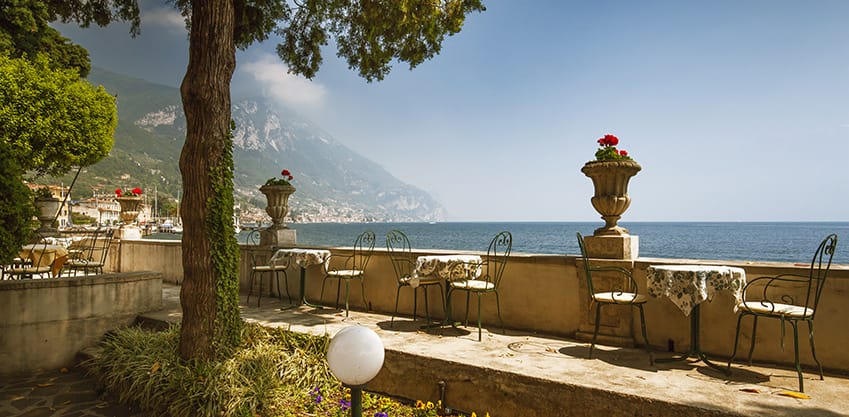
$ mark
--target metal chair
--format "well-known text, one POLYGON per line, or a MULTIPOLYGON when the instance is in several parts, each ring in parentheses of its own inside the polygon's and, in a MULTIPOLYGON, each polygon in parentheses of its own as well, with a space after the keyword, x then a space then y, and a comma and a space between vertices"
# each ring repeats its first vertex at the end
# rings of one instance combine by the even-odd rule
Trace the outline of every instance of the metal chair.
POLYGON ((600 322, 600 310, 602 305, 623 305, 639 309, 642 334, 645 344, 645 348, 650 360, 650 365, 654 364, 652 352, 648 343, 643 305, 647 302, 647 297, 639 292, 637 284, 633 278, 630 270, 614 266, 592 267, 589 260, 583 237, 579 232, 577 238, 582 255, 588 290, 591 303, 595 303, 595 328, 589 350, 588 358, 592 358, 592 354, 597 338, 600 322), (592 275, 593 272, 610 272, 622 274, 622 282, 598 291, 592 275))
MULTIPOLYGON (((437 276, 423 277, 418 277, 413 275, 415 264, 412 257, 411 250, 411 245, 407 236, 401 230, 390 230, 386 235, 386 245, 389 256, 396 274, 397 284, 395 308, 390 323, 394 323, 394 318, 397 314, 400 291, 402 287, 409 287, 413 289, 414 302, 413 315, 413 321, 416 321, 417 307, 417 294, 419 288, 423 289, 425 305, 425 317, 427 322, 430 321, 428 301, 428 293, 427 288, 434 285, 438 286, 441 299, 444 293, 442 285, 443 279, 437 276)), ((444 308, 444 298, 443 301, 443 310, 444 308)))
POLYGON ((102 274, 113 237, 114 229, 108 228, 106 229, 97 229, 89 236, 80 241, 79 246, 71 250, 63 270, 76 276, 78 271, 82 271, 87 276, 90 272, 102 274))
MULTIPOLYGON (((254 279, 259 275, 259 286, 257 300, 257 307, 260 306, 263 289, 263 282, 262 278, 264 274, 268 274, 270 290, 273 290, 273 285, 272 278, 276 280, 277 285, 278 297, 282 298, 282 293, 280 283, 280 273, 282 272, 284 279, 287 296, 290 301, 291 297, 289 290, 287 270, 290 264, 290 256, 273 256, 268 259, 263 255, 254 250, 249 250, 251 261, 251 268, 248 285, 248 292, 246 302, 250 303, 250 297, 253 291, 254 283, 254 279)), ((249 245, 259 245, 261 233, 261 230, 253 230, 248 236, 247 241, 249 245)))
POLYGON ((804 392, 803 376, 799 358, 798 333, 798 322, 807 322, 812 356, 819 369, 820 380, 824 379, 822 366, 816 356, 814 342, 813 323, 838 239, 836 234, 829 234, 819 245, 812 259, 808 275, 786 274, 770 277, 759 277, 749 282, 743 289, 743 301, 737 306, 739 311, 733 351, 728 363, 728 370, 736 356, 742 318, 748 315, 753 316, 753 323, 750 349, 748 355, 749 366, 755 346, 758 317, 779 319, 781 323, 781 346, 783 351, 784 343, 785 323, 790 323, 793 329, 795 367, 797 372, 800 392, 804 392), (758 296, 754 299, 749 298, 750 292, 758 296))
POLYGON ((512 247, 512 234, 508 231, 502 231, 492 239, 487 250, 487 254, 482 263, 482 272, 480 276, 465 280, 456 280, 448 282, 447 304, 451 302, 451 294, 456 291, 466 291, 467 295, 466 304, 465 325, 468 326, 469 299, 472 293, 476 294, 478 299, 478 341, 482 340, 481 323, 481 296, 490 293, 494 293, 496 297, 498 319, 504 333, 504 325, 500 313, 500 303, 498 291, 512 247))
POLYGON ((56 276, 53 272, 53 264, 47 258, 47 248, 48 242, 44 239, 36 239, 33 249, 28 252, 26 258, 16 258, 12 264, 3 269, 3 275, 9 275, 11 279, 31 279, 37 276, 42 277, 46 274, 50 274, 56 276), (41 246, 41 250, 36 249, 41 246))
POLYGON ((370 308, 366 300, 364 286, 363 282, 366 268, 374 248, 375 240, 375 234, 371 231, 366 231, 359 235, 355 240, 351 255, 344 257, 343 256, 337 257, 345 259, 344 264, 342 269, 329 269, 325 271, 325 277, 322 284, 322 288, 320 298, 323 299, 323 295, 326 283, 328 279, 337 279, 337 286, 336 309, 339 305, 339 298, 342 280, 346 285, 345 308, 345 314, 347 318, 349 314, 349 285, 351 280, 359 280, 361 285, 362 295, 365 308, 370 308))

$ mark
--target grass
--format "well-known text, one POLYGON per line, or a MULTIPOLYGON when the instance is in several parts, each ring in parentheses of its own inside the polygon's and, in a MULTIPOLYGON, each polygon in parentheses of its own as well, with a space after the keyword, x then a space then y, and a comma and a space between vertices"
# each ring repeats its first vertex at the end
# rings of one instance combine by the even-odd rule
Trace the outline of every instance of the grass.
MULTIPOLYGON (((347 416, 350 405, 350 392, 332 374, 325 359, 330 337, 309 335, 276 328, 265 328, 255 324, 246 324, 242 336, 243 345, 232 357, 212 362, 197 361, 187 362, 180 360, 177 354, 180 327, 174 326, 165 331, 153 332, 133 327, 118 330, 107 335, 101 343, 101 352, 87 362, 91 372, 97 376, 107 390, 117 395, 122 402, 134 404, 156 416, 195 417, 243 416, 250 417, 329 416, 347 416)), ((365 392, 363 399, 363 415, 371 417, 435 417, 443 415, 440 403, 418 401, 413 403, 365 392)))

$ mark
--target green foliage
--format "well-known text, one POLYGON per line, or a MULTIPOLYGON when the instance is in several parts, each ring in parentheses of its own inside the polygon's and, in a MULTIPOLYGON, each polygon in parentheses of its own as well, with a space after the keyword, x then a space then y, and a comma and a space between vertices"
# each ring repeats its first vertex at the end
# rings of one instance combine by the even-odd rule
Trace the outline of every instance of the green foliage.
POLYGON ((225 144, 221 163, 214 165, 209 175, 212 183, 213 196, 207 203, 209 214, 205 223, 210 239, 211 247, 210 254, 217 274, 216 287, 216 335, 214 339, 215 351, 225 354, 238 345, 242 326, 239 309, 239 281, 238 277, 239 249, 233 222, 233 155, 232 130, 236 128, 231 119, 231 128, 225 144))
POLYGON ((36 213, 30 190, 23 182, 23 171, 11 156, 8 145, 5 141, 0 141, 0 189, 0 193, 3 197, 0 201, 0 265, 10 264, 12 259, 17 256, 22 245, 28 242, 32 234, 31 219, 36 213))
POLYGON ((48 55, 51 68, 56 69, 63 68, 76 70, 80 77, 85 77, 90 70, 90 62, 88 52, 81 46, 74 44, 49 25, 50 15, 47 2, 40 0, 5 0, 0 3, 0 55, 4 54, 14 58, 34 57, 40 54, 48 55))
POLYGON ((97 88, 78 78, 74 70, 51 70, 45 57, 38 57, 32 62, 0 56, 0 138, 10 145, 10 154, 23 169, 56 175, 67 172, 74 166, 85 166, 93 164, 107 155, 113 144, 113 135, 117 122, 116 100, 101 87, 97 88))
MULTIPOLYGON (((282 416, 348 416, 344 402, 350 402, 350 393, 332 374, 325 358, 330 340, 328 336, 316 336, 275 328, 265 328, 256 324, 245 324, 241 336, 241 347, 228 357, 214 361, 183 361, 176 355, 180 329, 176 326, 162 332, 151 332, 136 328, 119 329, 108 334, 100 344, 100 352, 86 363, 109 392, 116 393, 121 401, 136 404, 156 415, 204 417, 237 416, 251 417, 282 416)), ((383 396, 364 392, 363 405, 364 416, 385 415, 396 417, 434 417, 442 415, 439 403, 417 401, 415 405, 407 405, 383 396)))
POLYGON ((460 31, 469 12, 486 10, 481 0, 399 0, 393 1, 358 2, 344 1, 307 1, 295 11, 286 27, 274 31, 285 39, 277 48, 277 53, 293 72, 312 79, 322 64, 321 47, 328 44, 328 38, 335 37, 337 46, 337 55, 346 60, 350 69, 355 70, 368 81, 381 80, 389 73, 392 60, 408 63, 411 69, 440 52, 442 43, 446 35, 450 36, 460 31))

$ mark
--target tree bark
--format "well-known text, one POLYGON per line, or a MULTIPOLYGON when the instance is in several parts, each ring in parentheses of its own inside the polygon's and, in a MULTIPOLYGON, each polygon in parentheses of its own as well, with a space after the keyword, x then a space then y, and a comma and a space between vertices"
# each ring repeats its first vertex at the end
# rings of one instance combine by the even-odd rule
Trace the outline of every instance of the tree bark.
POLYGON ((182 240, 184 279, 181 290, 182 322, 179 347, 180 357, 184 359, 213 359, 216 353, 214 346, 217 316, 216 285, 221 275, 213 260, 210 228, 220 227, 207 222, 209 215, 208 201, 216 197, 211 176, 225 163, 232 164, 232 160, 224 157, 230 131, 231 109, 230 84, 235 67, 235 47, 233 39, 234 19, 233 0, 192 1, 192 11, 188 68, 181 85, 181 93, 187 126, 186 139, 180 158, 180 167, 183 184, 183 199, 180 203, 184 229, 182 240))

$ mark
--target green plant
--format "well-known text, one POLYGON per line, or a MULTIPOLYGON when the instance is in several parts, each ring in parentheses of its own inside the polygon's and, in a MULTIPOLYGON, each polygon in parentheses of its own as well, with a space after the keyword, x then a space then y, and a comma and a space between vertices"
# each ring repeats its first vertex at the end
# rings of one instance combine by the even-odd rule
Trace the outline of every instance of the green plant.
POLYGON ((52 193, 48 187, 39 187, 33 190, 33 195, 35 200, 50 199, 54 198, 52 193))
POLYGON ((605 134, 603 137, 598 139, 597 142, 601 148, 596 151, 595 156, 597 161, 622 160, 632 160, 627 151, 623 150, 617 150, 616 146, 618 145, 619 139, 615 136, 611 134, 605 134))
POLYGON ((283 185, 291 185, 290 181, 294 178, 293 177, 288 169, 282 169, 281 174, 282 178, 271 178, 266 181, 265 185, 273 186, 278 185, 276 186, 283 185))
MULTIPOLYGON (((120 329, 110 333, 100 344, 100 353, 86 362, 91 372, 99 378, 107 390, 117 394, 120 401, 136 404, 155 415, 211 417, 228 416, 261 417, 304 416, 347 417, 351 404, 350 389, 344 387, 332 374, 327 364, 326 355, 330 340, 328 336, 316 336, 244 323, 241 334, 241 346, 229 357, 211 361, 182 361, 177 354, 179 325, 160 332, 151 332, 136 327, 120 329)), ((411 405, 381 395, 363 392, 363 415, 382 417, 443 417, 441 404, 419 401, 411 405)))

